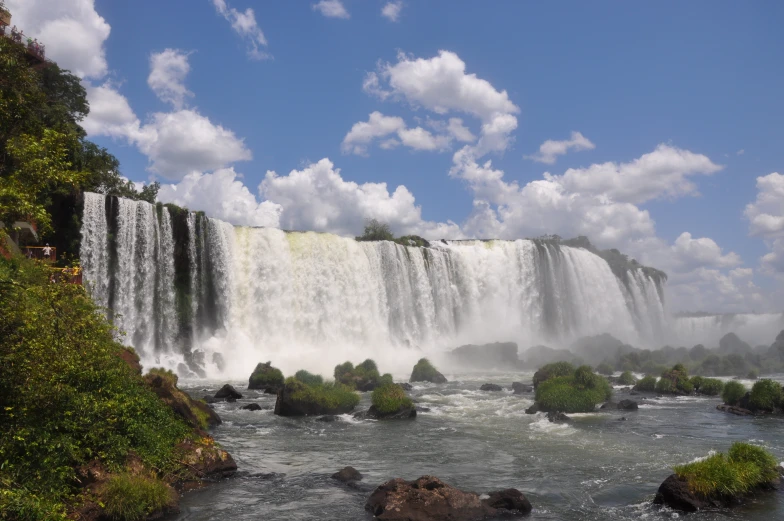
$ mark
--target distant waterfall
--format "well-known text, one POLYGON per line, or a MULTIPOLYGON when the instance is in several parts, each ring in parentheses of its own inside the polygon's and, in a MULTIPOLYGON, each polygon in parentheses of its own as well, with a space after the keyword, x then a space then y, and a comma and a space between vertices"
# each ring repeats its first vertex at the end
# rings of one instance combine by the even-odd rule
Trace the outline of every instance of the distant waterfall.
POLYGON ((371 356, 389 363, 422 356, 421 350, 436 350, 464 344, 514 339, 523 349, 541 342, 563 346, 578 337, 608 332, 635 345, 651 345, 663 337, 667 321, 661 285, 641 269, 631 269, 619 275, 603 259, 587 250, 532 240, 502 241, 439 241, 426 248, 403 246, 390 242, 361 242, 329 234, 241 227, 165 206, 85 193, 81 255, 87 287, 147 363, 213 373, 224 363, 229 374, 247 374, 255 363, 271 359, 278 364, 319 369, 347 359, 371 356))

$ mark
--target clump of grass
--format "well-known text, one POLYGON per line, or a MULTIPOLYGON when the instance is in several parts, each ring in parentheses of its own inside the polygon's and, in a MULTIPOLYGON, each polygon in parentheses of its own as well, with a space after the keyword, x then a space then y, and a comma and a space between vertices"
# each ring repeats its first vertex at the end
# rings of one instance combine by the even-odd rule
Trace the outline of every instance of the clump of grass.
POLYGON ((294 378, 308 385, 320 385, 324 383, 321 375, 313 374, 305 370, 300 370, 295 373, 294 378))
POLYGON ((632 374, 629 370, 623 372, 620 376, 618 380, 619 384, 624 385, 635 385, 637 380, 632 374))
POLYGON ((140 521, 144 519, 150 514, 165 507, 170 499, 170 491, 166 484, 157 479, 128 473, 121 473, 110 478, 101 491, 101 497, 104 504, 104 513, 110 519, 116 521, 140 521))
POLYGON ((657 380, 655 376, 648 375, 639 380, 634 387, 635 390, 645 392, 654 392, 656 389, 656 384, 657 380))
POLYGON ((736 442, 731 447, 726 456, 720 453, 708 457, 703 460, 675 467, 675 473, 678 477, 686 480, 691 492, 705 498, 724 498, 735 497, 747 494, 760 486, 768 483, 777 477, 776 468, 778 464, 774 457, 762 448, 745 443, 736 442))
POLYGON ((779 407, 782 401, 782 389, 781 385, 774 381, 769 379, 763 379, 756 382, 751 389, 749 401, 749 405, 752 410, 758 410, 771 411, 779 407))
POLYGON ((699 394, 709 396, 717 396, 721 394, 724 388, 724 382, 715 378, 694 377, 691 381, 695 390, 699 394), (695 378, 699 378, 701 379, 694 383, 695 378))
POLYGON ((372 359, 368 359, 355 366, 348 361, 335 367, 334 373, 335 381, 357 390, 371 390, 379 385, 381 377, 376 364, 372 359))
POLYGON ((412 400, 407 396, 401 386, 393 383, 388 383, 376 388, 372 394, 372 404, 379 412, 387 414, 392 413, 407 408, 411 408, 413 404, 412 400))
POLYGON ((282 386, 284 382, 284 377, 281 371, 277 368, 271 366, 271 362, 259 363, 254 370, 249 379, 249 389, 265 389, 269 388, 276 389, 282 386))
POLYGON ((152 368, 148 371, 147 375, 159 376, 165 381, 167 385, 176 386, 178 382, 178 377, 175 373, 170 370, 160 367, 152 368))
POLYGON ((432 382, 436 382, 440 380, 447 381, 437 370, 427 358, 421 358, 414 367, 410 379, 411 382, 427 381, 432 382))
POLYGON ((359 404, 360 396, 349 387, 337 382, 327 382, 320 384, 308 385, 290 376, 285 383, 287 392, 290 393, 291 399, 306 408, 315 408, 327 411, 338 411, 351 410, 359 404))
POLYGON ((730 381, 725 384, 721 394, 722 398, 727 405, 734 406, 746 395, 746 388, 741 383, 734 381, 730 381))
POLYGON ((533 384, 535 389, 543 382, 551 378, 569 376, 573 374, 576 368, 570 363, 565 361, 561 361, 544 365, 536 371, 533 377, 533 384))
POLYGON ((612 389, 609 383, 604 377, 594 374, 589 366, 581 366, 569 376, 561 376, 545 380, 536 389, 535 399, 541 410, 546 412, 555 411, 567 413, 590 412, 594 410, 597 404, 607 400, 612 396, 612 389))

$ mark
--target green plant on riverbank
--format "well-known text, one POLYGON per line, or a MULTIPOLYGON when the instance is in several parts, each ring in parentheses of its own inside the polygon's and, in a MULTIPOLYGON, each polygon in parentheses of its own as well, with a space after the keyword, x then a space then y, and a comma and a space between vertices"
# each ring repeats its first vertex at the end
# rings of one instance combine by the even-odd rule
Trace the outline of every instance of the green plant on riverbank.
POLYGON ((539 406, 540 410, 548 412, 555 411, 567 413, 590 412, 594 410, 597 404, 610 399, 612 395, 612 389, 608 381, 602 376, 594 374, 589 366, 581 366, 569 376, 562 376, 551 378, 539 384, 536 390, 535 399, 539 406))
POLYGON ((103 501, 105 505, 105 513, 110 519, 120 521, 140 521, 144 519, 150 514, 165 507, 170 502, 170 488, 158 478, 135 475, 128 473, 122 473, 109 478, 102 491, 103 501))
POLYGON ((749 403, 749 407, 753 410, 772 411, 780 406, 782 401, 782 389, 781 384, 769 379, 763 379, 755 382, 750 392, 749 403))
POLYGON ((621 385, 634 385, 637 381, 630 371, 625 371, 619 376, 618 383, 621 385))
POLYGON ((774 457, 762 448, 745 443, 735 442, 726 455, 720 453, 712 455, 702 460, 675 467, 675 473, 678 477, 687 480, 690 491, 704 498, 738 497, 747 494, 756 488, 771 482, 777 478, 778 474, 776 470, 778 463, 774 457))
POLYGON ((721 394, 722 398, 727 405, 735 406, 747 392, 746 388, 741 383, 734 381, 730 381, 725 384, 721 394))

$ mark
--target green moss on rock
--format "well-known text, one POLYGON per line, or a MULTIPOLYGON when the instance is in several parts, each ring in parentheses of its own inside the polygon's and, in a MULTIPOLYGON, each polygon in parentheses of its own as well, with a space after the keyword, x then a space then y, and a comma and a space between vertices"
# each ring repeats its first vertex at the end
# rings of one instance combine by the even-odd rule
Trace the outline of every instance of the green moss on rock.
POLYGON ((551 378, 573 375, 575 368, 571 363, 564 361, 557 362, 551 363, 543 366, 537 370, 533 377, 533 383, 535 389, 543 382, 551 378))
POLYGON ((372 394, 372 405, 378 411, 383 414, 388 414, 407 409, 413 408, 413 402, 406 394, 401 386, 393 383, 383 385, 375 389, 372 394))
POLYGON ((275 392, 284 385, 284 376, 280 370, 271 366, 271 362, 265 363, 259 363, 254 370, 249 379, 248 389, 260 389, 267 390, 271 392, 275 392))
POLYGON ((437 370, 427 358, 421 358, 414 367, 409 381, 412 382, 422 382, 424 381, 434 383, 447 383, 447 379, 437 370))
POLYGON ((359 404, 360 396, 350 388, 337 382, 331 382, 309 385, 293 377, 289 377, 278 395, 274 413, 283 416, 298 416, 332 414, 344 414, 352 411, 359 404))
POLYGON ((567 413, 592 412, 599 403, 609 400, 612 395, 612 389, 608 381, 602 376, 594 374, 589 366, 581 366, 568 376, 559 376, 548 379, 540 383, 536 390, 535 400, 539 410, 546 412, 560 412, 567 413))
POLYGON ((295 373, 294 378, 308 385, 319 385, 324 383, 321 375, 313 374, 305 370, 300 370, 295 373))

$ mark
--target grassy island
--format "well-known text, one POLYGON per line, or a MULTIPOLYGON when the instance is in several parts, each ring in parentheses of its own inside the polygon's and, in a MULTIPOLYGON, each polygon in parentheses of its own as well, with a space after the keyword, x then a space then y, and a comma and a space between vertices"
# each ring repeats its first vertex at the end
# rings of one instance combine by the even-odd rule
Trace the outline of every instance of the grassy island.
POLYGON ((581 366, 568 375, 551 377, 539 383, 536 390, 535 399, 541 411, 570 413, 585 412, 592 412, 598 404, 610 399, 612 395, 612 389, 608 381, 603 377, 594 373, 589 366, 581 366))

